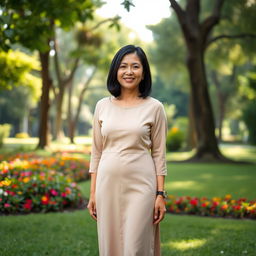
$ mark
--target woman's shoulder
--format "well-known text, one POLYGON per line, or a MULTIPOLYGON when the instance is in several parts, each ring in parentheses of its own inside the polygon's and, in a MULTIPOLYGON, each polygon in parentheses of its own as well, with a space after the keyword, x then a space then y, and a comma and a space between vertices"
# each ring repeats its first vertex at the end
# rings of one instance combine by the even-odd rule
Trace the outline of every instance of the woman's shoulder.
POLYGON ((151 104, 157 107, 161 107, 159 108, 163 107, 163 103, 159 100, 151 96, 149 96, 150 98, 151 104))
POLYGON ((96 106, 98 107, 103 105, 109 102, 110 96, 106 96, 102 98, 97 101, 96 106))

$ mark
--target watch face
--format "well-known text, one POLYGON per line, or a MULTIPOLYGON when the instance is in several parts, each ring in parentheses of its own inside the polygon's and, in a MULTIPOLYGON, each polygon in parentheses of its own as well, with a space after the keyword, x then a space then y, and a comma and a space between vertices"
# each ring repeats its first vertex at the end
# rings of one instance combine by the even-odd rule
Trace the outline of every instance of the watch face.
POLYGON ((158 195, 162 195, 165 199, 167 196, 167 195, 166 191, 157 191, 156 195, 157 194, 158 195))

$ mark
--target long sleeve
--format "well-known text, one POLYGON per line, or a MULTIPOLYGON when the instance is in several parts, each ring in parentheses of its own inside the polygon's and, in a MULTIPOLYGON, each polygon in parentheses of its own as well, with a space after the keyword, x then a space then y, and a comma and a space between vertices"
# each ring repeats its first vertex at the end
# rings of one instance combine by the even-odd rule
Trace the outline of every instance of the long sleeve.
POLYGON ((89 173, 96 173, 98 168, 98 167, 102 152, 102 147, 103 143, 102 143, 101 124, 99 118, 99 104, 97 103, 95 107, 94 115, 93 119, 92 130, 93 128, 92 137, 92 144, 90 162, 89 173))
POLYGON ((166 156, 166 139, 168 127, 166 114, 164 108, 162 104, 160 104, 157 109, 155 115, 155 120, 151 128, 151 138, 152 144, 151 149, 151 153, 155 166, 157 175, 167 175, 166 156))

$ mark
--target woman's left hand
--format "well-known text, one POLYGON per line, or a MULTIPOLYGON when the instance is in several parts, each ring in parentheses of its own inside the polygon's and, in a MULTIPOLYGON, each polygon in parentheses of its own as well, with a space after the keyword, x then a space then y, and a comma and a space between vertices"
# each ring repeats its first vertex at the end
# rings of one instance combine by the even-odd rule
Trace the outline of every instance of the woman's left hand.
POLYGON ((157 224, 161 221, 162 221, 166 212, 165 202, 164 198, 160 195, 159 194, 156 198, 155 202, 154 211, 154 222, 152 223, 157 224))

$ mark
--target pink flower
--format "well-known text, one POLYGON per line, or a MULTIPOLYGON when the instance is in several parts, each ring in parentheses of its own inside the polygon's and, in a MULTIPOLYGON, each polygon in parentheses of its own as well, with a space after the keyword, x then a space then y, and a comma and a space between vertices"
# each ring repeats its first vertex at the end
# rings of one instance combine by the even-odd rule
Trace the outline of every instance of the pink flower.
POLYGON ((53 196, 57 196, 58 194, 58 193, 55 189, 51 189, 50 192, 53 196))
POLYGON ((6 208, 10 207, 11 205, 9 203, 5 203, 4 206, 6 208))
POLYGON ((66 193, 64 192, 62 192, 61 195, 62 197, 66 197, 66 193))

